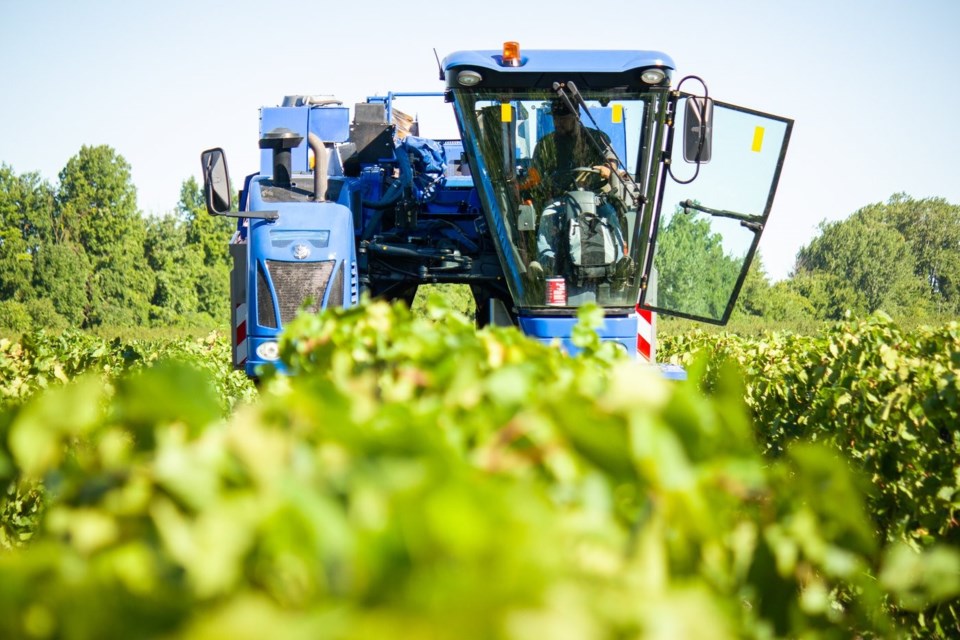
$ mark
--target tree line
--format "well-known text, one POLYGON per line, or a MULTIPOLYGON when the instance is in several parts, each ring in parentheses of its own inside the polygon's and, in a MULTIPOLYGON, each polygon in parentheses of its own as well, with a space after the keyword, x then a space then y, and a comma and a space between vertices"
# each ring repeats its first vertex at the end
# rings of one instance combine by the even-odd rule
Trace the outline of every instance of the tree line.
POLYGON ((98 327, 211 327, 227 322, 229 305, 229 257, 226 248, 233 222, 206 214, 200 186, 193 177, 183 181, 177 209, 162 216, 143 216, 138 209, 128 161, 107 145, 84 147, 63 166, 56 187, 35 173, 17 174, 11 167, 0 163, 0 328, 23 330, 35 327, 94 329, 98 327))
MULTIPOLYGON (((0 163, 0 327, 17 331, 38 327, 95 329, 99 327, 218 327, 229 319, 229 253, 225 248, 234 227, 232 220, 206 215, 201 187, 192 176, 183 182, 176 210, 160 216, 145 216, 138 210, 128 162, 108 145, 85 146, 65 164, 54 186, 35 173, 17 174, 12 167, 0 163)), ((848 313, 858 316, 883 310, 895 317, 919 318, 960 314, 960 207, 940 198, 914 199, 900 192, 885 202, 865 206, 844 220, 820 223, 817 235, 800 250, 789 278, 771 283, 758 256, 747 277, 734 315, 783 323, 841 319, 848 313)), ((739 259, 726 254, 721 240, 706 221, 677 214, 660 239, 661 250, 681 261, 685 273, 683 297, 703 301, 706 310, 723 304, 717 294, 739 271, 739 259), (691 242, 702 248, 703 264, 688 264, 691 242)))

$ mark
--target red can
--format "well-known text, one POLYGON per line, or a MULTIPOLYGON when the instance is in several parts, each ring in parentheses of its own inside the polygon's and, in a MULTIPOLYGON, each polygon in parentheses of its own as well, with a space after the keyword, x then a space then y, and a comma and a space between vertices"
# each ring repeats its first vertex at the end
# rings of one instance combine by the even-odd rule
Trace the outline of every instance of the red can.
POLYGON ((567 296, 565 280, 563 277, 549 277, 545 279, 546 287, 546 305, 551 306, 567 306, 567 296))

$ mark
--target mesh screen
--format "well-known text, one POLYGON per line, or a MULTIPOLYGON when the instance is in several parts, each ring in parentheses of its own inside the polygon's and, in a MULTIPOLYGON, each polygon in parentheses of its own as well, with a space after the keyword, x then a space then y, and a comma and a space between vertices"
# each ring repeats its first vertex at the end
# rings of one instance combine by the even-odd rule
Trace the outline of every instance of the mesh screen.
MULTIPOLYGON (((293 262, 267 261, 267 268, 277 296, 281 324, 285 325, 295 317, 297 311, 309 297, 311 303, 305 308, 312 313, 319 310, 337 261, 307 262, 293 262)), ((342 299, 342 281, 340 288, 342 299)))

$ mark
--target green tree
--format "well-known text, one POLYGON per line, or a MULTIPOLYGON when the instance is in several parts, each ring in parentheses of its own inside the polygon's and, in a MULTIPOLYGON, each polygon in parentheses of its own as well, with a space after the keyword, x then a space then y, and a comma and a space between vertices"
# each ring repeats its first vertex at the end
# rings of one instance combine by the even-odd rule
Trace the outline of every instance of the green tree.
POLYGON ((48 297, 37 297, 27 301, 25 305, 26 310, 30 317, 31 321, 31 327, 38 328, 40 327, 55 330, 62 330, 67 328, 71 325, 68 320, 58 312, 52 300, 48 297))
POLYGON ((666 225, 660 231, 654 263, 658 272, 657 303, 660 307, 674 309, 693 315, 721 318, 742 268, 742 260, 725 254, 722 236, 713 230, 710 220, 695 214, 689 214, 677 209, 666 225))
POLYGON ((111 248, 120 242, 131 223, 138 215, 136 205, 136 190, 131 180, 129 164, 109 146, 103 145, 93 147, 84 145, 78 154, 69 159, 59 175, 60 184, 57 194, 57 234, 59 240, 72 240, 81 243, 91 256, 100 256, 109 253, 111 248))
POLYGON ((930 198, 916 200, 902 192, 890 197, 887 203, 868 205, 855 213, 854 217, 878 221, 898 230, 910 248, 915 260, 914 272, 930 295, 936 308, 945 313, 956 313, 960 308, 960 206, 949 204, 944 198, 930 198))
POLYGON ((914 309, 923 303, 923 294, 914 275, 916 260, 910 247, 898 230, 872 216, 853 215, 846 220, 820 224, 820 234, 798 252, 795 275, 800 281, 798 288, 827 319, 840 319, 847 310, 857 314, 870 313, 879 309, 895 314, 914 309))
POLYGON ((80 327, 85 325, 90 303, 89 285, 93 279, 93 268, 90 260, 82 246, 72 243, 50 244, 44 246, 37 256, 34 278, 36 289, 44 297, 48 298, 59 315, 67 319, 71 326, 80 327))
POLYGON ((771 284, 763 264, 762 258, 759 252, 754 257, 753 261, 748 271, 741 289, 735 309, 736 315, 755 316, 765 316, 771 284))
POLYGON ((766 293, 763 309, 763 317, 776 322, 796 322, 813 319, 818 316, 813 303, 796 288, 791 280, 785 280, 774 283, 766 293))
POLYGON ((35 259, 42 243, 48 241, 53 207, 53 188, 34 173, 18 176, 8 165, 0 165, 0 299, 14 299, 22 302, 35 296, 33 288, 33 273, 35 259))
POLYGON ((153 324, 164 326, 210 324, 213 320, 206 315, 198 316, 199 304, 199 281, 203 276, 204 267, 201 246, 188 242, 186 225, 177 215, 169 214, 148 220, 145 248, 147 261, 155 275, 155 288, 151 303, 151 320, 153 324))
POLYGON ((56 199, 55 234, 61 243, 74 242, 81 246, 91 262, 92 276, 87 282, 90 303, 85 325, 106 324, 120 326, 140 325, 147 322, 154 289, 153 272, 146 268, 144 249, 146 226, 136 207, 136 190, 132 182, 128 163, 109 146, 101 145, 96 147, 84 146, 77 155, 71 158, 59 175, 60 184, 56 199))
POLYGON ((18 332, 25 331, 29 329, 31 325, 31 320, 28 309, 24 303, 14 299, 4 299, 0 301, 0 329, 18 332))
POLYGON ((187 241, 202 248, 204 264, 208 266, 222 265, 229 268, 231 264, 226 246, 235 230, 236 220, 229 218, 208 215, 204 203, 202 188, 192 176, 182 183, 177 209, 178 213, 187 225, 187 241))
POLYGON ((789 279, 771 284, 765 270, 759 251, 755 256, 746 276, 732 317, 747 318, 759 318, 780 323, 785 322, 800 323, 814 319, 816 314, 810 300, 797 289, 789 279))
POLYGON ((192 176, 182 183, 177 210, 186 227, 186 242, 200 251, 202 269, 195 281, 197 291, 198 311, 220 322, 228 322, 230 310, 230 273, 232 266, 228 245, 235 228, 235 220, 219 216, 212 216, 207 213, 203 198, 202 188, 192 176))
POLYGON ((834 320, 842 318, 847 311, 859 315, 867 314, 862 300, 854 288, 842 276, 824 271, 796 271, 788 282, 787 291, 808 302, 816 318, 823 320, 834 320))

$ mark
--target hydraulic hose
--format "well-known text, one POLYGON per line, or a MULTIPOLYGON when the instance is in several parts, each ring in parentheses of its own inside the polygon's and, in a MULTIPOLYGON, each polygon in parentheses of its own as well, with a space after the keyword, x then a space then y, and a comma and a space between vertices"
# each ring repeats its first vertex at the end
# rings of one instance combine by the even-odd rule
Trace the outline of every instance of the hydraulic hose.
POLYGON ((380 199, 375 201, 363 200, 362 204, 364 207, 380 211, 387 209, 399 202, 403 194, 405 185, 402 180, 396 180, 389 186, 380 199))

